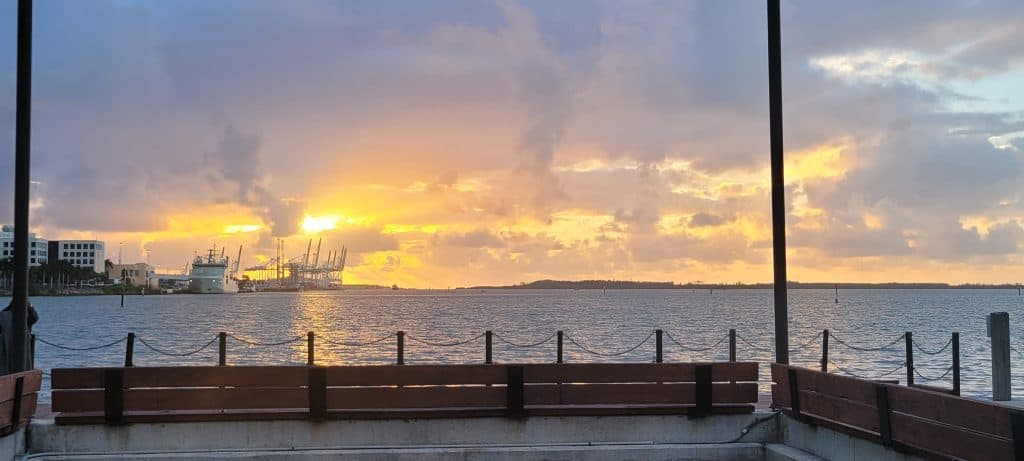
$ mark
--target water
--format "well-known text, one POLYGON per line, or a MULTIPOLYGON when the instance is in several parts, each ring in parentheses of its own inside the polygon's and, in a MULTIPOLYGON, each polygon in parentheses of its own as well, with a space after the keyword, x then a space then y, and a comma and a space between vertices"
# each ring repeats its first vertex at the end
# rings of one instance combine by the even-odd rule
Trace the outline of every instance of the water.
MULTIPOLYGON (((340 292, 272 293, 127 297, 122 309, 117 296, 33 298, 41 319, 33 330, 41 339, 69 347, 89 347, 109 343, 132 333, 163 352, 187 353, 211 342, 221 330, 251 341, 270 343, 299 337, 294 343, 275 346, 253 346, 228 338, 228 364, 305 364, 306 356, 305 332, 317 332, 317 364, 384 364, 395 362, 395 331, 406 331, 405 363, 482 363, 484 356, 484 338, 471 340, 489 329, 496 333, 493 355, 496 362, 552 362, 556 357, 555 339, 531 348, 512 347, 501 340, 522 344, 540 342, 561 328, 565 333, 566 362, 653 361, 654 338, 634 350, 615 357, 594 356, 573 345, 570 339, 595 352, 614 353, 632 348, 659 327, 684 346, 701 349, 717 344, 711 351, 689 352, 665 337, 665 361, 728 360, 727 329, 738 330, 738 359, 771 362, 773 324, 771 290, 718 290, 714 292, 681 290, 523 290, 471 292, 344 291, 340 292), (345 346, 340 343, 366 343, 386 337, 382 342, 361 347, 345 346), (438 346, 427 344, 469 341, 464 345, 438 346)), ((827 327, 837 339, 853 345, 875 348, 892 342, 908 330, 923 348, 933 352, 946 344, 952 331, 960 331, 963 394, 982 398, 991 396, 990 354, 984 319, 989 312, 1008 311, 1011 318, 1011 344, 1024 352, 1024 299, 1014 290, 843 290, 840 303, 835 305, 833 290, 794 290, 790 292, 791 362, 814 368, 819 367, 821 340, 815 336, 827 327)), ((905 362, 903 340, 883 352, 855 351, 832 340, 829 358, 845 371, 877 379, 905 362)), ((35 364, 41 368, 123 365, 124 345, 90 351, 65 351, 39 342, 35 364)), ((134 359, 136 365, 212 365, 217 363, 217 342, 192 355, 177 358, 158 354, 137 341, 134 359)), ((915 351, 915 364, 924 376, 940 377, 952 363, 949 349, 934 357, 915 351)), ((1019 365, 1013 373, 1013 395, 1024 398, 1024 373, 1019 365)), ((905 368, 885 377, 905 381, 905 368)), ((932 384, 951 387, 951 374, 932 384)), ((1012 351, 1014 364, 1024 363, 1024 356, 1012 351)), ((769 381, 768 367, 762 367, 762 381, 769 381)))

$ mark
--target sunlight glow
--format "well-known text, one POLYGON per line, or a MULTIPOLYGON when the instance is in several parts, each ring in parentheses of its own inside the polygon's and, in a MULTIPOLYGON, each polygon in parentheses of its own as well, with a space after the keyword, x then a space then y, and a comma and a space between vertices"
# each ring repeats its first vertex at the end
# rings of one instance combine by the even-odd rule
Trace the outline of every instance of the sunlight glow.
POLYGON ((323 231, 335 229, 341 217, 331 215, 315 217, 310 215, 306 215, 302 225, 303 232, 307 234, 315 234, 323 231))

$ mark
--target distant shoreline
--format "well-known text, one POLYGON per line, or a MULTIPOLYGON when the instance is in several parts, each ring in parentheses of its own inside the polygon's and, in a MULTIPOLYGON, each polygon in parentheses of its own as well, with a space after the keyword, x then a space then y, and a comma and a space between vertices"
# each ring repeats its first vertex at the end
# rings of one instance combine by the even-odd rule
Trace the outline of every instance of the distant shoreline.
MULTIPOLYGON (((707 290, 752 289, 771 289, 774 285, 769 283, 731 284, 707 283, 690 283, 680 284, 673 282, 641 282, 607 280, 562 281, 554 280, 542 280, 518 285, 460 287, 461 290, 489 290, 542 289, 572 289, 576 290, 587 289, 652 289, 707 290)), ((789 282, 786 288, 793 289, 950 289, 1018 289, 1022 286, 1018 284, 961 284, 914 282, 910 283, 892 283, 818 282, 789 282)))

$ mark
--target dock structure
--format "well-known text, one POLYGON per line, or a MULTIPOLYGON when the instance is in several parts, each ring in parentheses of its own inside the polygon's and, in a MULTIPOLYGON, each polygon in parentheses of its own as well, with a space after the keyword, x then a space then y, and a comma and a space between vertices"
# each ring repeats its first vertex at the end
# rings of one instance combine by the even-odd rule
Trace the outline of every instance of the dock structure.
POLYGON ((309 239, 305 253, 289 258, 285 254, 284 239, 278 239, 275 256, 263 263, 245 268, 244 275, 258 291, 296 291, 340 289, 343 284, 343 274, 347 257, 347 247, 343 246, 340 250, 327 250, 325 254, 321 254, 322 239, 318 240, 314 251, 312 246, 313 240, 309 239))

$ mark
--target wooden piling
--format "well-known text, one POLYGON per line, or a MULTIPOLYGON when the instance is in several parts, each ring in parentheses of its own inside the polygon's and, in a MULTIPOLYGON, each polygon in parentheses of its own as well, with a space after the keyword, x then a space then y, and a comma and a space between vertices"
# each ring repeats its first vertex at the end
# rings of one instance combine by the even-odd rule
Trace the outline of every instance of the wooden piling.
POLYGON ((988 315, 988 331, 991 342, 992 380, 992 393, 994 401, 1007 401, 1011 400, 1010 375, 1010 352, 1009 329, 1009 315, 1005 312, 996 312, 988 315))

